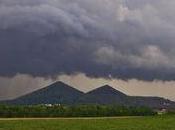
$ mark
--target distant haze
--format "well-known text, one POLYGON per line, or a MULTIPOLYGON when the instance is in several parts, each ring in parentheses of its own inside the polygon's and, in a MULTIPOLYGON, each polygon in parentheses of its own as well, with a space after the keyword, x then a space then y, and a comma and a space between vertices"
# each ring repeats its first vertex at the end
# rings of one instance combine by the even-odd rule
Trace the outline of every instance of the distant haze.
POLYGON ((0 78, 0 99, 9 99, 17 97, 33 91, 47 86, 56 81, 60 80, 82 91, 86 92, 101 86, 108 84, 121 91, 129 95, 140 96, 157 96, 167 98, 175 101, 175 82, 173 81, 166 82, 158 81, 148 82, 144 81, 132 80, 126 81, 115 79, 107 80, 103 78, 97 78, 99 79, 93 78, 89 78, 82 74, 72 76, 64 75, 58 77, 54 80, 50 79, 39 78, 35 78, 25 75, 20 75, 13 77, 15 78, 8 79, 0 78))

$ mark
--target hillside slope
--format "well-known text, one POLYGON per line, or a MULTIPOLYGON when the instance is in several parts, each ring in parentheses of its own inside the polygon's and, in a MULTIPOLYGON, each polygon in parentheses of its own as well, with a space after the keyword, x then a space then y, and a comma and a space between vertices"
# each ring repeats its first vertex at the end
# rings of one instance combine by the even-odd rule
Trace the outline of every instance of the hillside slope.
POLYGON ((84 94, 84 93, 62 82, 56 82, 44 88, 31 93, 26 95, 10 101, 6 101, 10 104, 18 104, 25 105, 42 104, 73 104, 78 98, 84 94))
POLYGON ((46 104, 59 104, 68 105, 87 104, 91 104, 112 105, 116 105, 135 106, 145 106, 153 108, 175 108, 175 102, 170 101, 163 98, 155 97, 141 97, 129 96, 115 89, 108 85, 103 86, 93 90, 87 93, 84 93, 62 82, 56 82, 44 88, 31 93, 13 100, 8 101, 4 101, 3 103, 12 104, 25 105, 46 104))

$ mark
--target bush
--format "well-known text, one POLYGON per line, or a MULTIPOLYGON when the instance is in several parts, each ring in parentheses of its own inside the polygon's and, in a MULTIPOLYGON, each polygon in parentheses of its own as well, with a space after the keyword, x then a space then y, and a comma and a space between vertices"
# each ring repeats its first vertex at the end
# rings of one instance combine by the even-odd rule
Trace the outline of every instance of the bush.
POLYGON ((82 105, 70 106, 54 105, 50 106, 44 105, 24 106, 16 106, 0 105, 0 117, 102 117, 107 116, 105 117, 112 116, 146 116, 153 115, 157 114, 151 109, 146 107, 134 107, 118 106, 112 105, 108 106, 102 105, 82 105))

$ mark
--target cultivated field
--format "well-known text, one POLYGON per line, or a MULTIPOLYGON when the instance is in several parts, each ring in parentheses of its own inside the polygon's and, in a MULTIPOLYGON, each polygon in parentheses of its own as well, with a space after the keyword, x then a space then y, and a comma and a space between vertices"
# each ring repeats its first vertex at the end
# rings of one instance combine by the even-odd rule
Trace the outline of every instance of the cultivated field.
POLYGON ((0 130, 175 130, 175 116, 157 116, 153 117, 132 117, 112 118, 90 118, 64 119, 48 119, 50 118, 44 119, 0 119, 0 130))

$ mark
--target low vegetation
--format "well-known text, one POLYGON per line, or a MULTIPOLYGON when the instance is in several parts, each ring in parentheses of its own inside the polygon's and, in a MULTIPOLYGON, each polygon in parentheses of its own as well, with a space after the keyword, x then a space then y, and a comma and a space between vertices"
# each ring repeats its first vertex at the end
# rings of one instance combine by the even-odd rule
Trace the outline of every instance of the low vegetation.
POLYGON ((52 105, 44 105, 24 106, 16 106, 4 105, 0 105, 0 117, 103 117, 122 116, 143 116, 154 115, 156 114, 153 110, 146 107, 135 107, 117 106, 113 105, 109 106, 101 105, 80 105, 72 106, 52 105))
POLYGON ((174 124, 175 120, 175 116, 150 116, 148 117, 133 117, 113 118, 107 118, 109 119, 101 118, 93 118, 86 119, 88 118, 76 119, 0 119, 0 130, 175 130, 175 126, 174 124))

